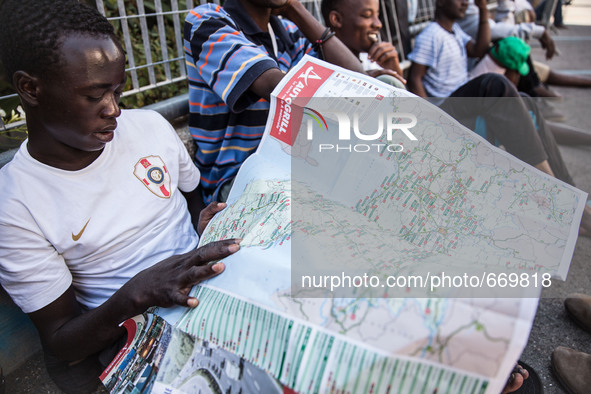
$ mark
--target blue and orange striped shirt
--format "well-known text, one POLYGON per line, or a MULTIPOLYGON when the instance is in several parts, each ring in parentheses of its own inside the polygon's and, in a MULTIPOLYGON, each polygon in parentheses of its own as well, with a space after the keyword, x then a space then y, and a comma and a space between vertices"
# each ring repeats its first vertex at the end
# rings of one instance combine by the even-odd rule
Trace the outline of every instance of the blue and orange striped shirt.
POLYGON ((184 48, 188 73, 190 110, 189 129, 197 145, 195 161, 201 172, 201 183, 206 203, 216 199, 220 186, 234 177, 243 161, 256 150, 263 134, 269 110, 269 102, 249 91, 251 84, 264 72, 275 67, 286 72, 307 53, 314 54, 310 43, 292 22, 272 16, 270 22, 276 37, 277 47, 277 56, 275 56, 269 33, 261 31, 237 0, 226 0, 223 8, 214 4, 201 5, 193 9, 186 17, 184 27, 184 48))

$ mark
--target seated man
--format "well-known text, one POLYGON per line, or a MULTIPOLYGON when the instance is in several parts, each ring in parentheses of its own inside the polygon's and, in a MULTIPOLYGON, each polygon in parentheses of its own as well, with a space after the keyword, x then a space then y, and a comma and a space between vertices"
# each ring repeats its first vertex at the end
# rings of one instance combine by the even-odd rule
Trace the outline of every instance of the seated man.
POLYGON ((190 111, 189 128, 197 144, 196 162, 202 173, 201 182, 206 202, 214 200, 225 201, 234 177, 244 160, 255 151, 262 137, 268 114, 270 93, 289 69, 307 53, 319 55, 329 62, 356 71, 362 72, 359 62, 343 44, 337 39, 296 0, 275 0, 263 2, 252 0, 226 0, 223 7, 212 4, 200 5, 187 15, 184 30, 185 48, 188 71, 190 111), (276 13, 280 13, 285 19, 277 18, 276 13))
MULTIPOLYGON (((492 40, 494 41, 508 37, 517 37, 527 41, 531 38, 538 39, 542 47, 546 49, 546 58, 549 59, 553 57, 556 51, 555 44, 548 31, 545 27, 534 23, 536 17, 530 22, 517 23, 517 11, 526 7, 530 8, 525 10, 533 13, 531 6, 527 1, 499 0, 495 20, 489 19, 492 40)), ((530 72, 519 80, 518 89, 532 96, 555 97, 556 93, 546 88, 543 84, 563 86, 591 87, 591 79, 581 76, 564 74, 551 69, 547 64, 535 61, 528 57, 530 72)), ((478 9, 473 0, 469 0, 465 16, 458 21, 459 26, 475 40, 479 21, 478 9)))
MULTIPOLYGON (((510 36, 497 41, 490 50, 488 54, 470 71, 469 76, 471 80, 483 74, 491 72, 505 75, 514 85, 517 89, 521 77, 527 75, 531 71, 528 62, 530 51, 530 46, 518 37, 510 36)), ((591 134, 577 128, 562 124, 547 121, 546 123, 559 144, 570 145, 591 145, 591 134)))
MULTIPOLYGON (((193 204, 200 175, 173 128, 158 113, 141 110, 120 110, 118 102, 126 82, 125 55, 110 23, 95 10, 74 0, 5 0, 0 8, 0 59, 21 100, 26 116, 28 136, 11 162, 0 170, 0 283, 16 303, 31 319, 39 331, 49 373, 64 392, 88 392, 99 383, 98 375, 109 361, 108 349, 125 336, 125 329, 118 324, 155 306, 197 306, 198 300, 187 295, 191 286, 224 271, 223 263, 208 265, 239 250, 239 240, 229 239, 197 249, 198 234, 213 214, 224 205, 211 205, 199 223, 193 204)), ((119 349, 114 345, 110 357, 119 349)))
POLYGON ((325 24, 331 28, 339 39, 361 60, 364 70, 370 75, 404 90, 406 81, 403 79, 396 48, 389 42, 380 41, 380 32, 382 24, 379 18, 379 0, 322 0, 321 9, 325 24))
MULTIPOLYGON (((463 17, 468 3, 461 0, 436 0, 435 20, 416 37, 414 50, 408 55, 412 63, 409 71, 408 86, 410 91, 422 97, 451 98, 442 102, 442 108, 467 127, 473 130, 479 117, 485 119, 487 139, 491 142, 498 141, 511 154, 546 173, 574 185, 552 134, 532 100, 528 98, 522 98, 508 79, 498 74, 487 73, 469 81, 467 66, 467 56, 480 58, 486 53, 489 43, 488 14, 485 1, 480 0, 476 3, 480 11, 480 24, 476 43, 455 23, 463 17), (470 98, 465 101, 457 98, 470 98)), ((591 235, 591 209, 586 207, 581 224, 580 235, 591 235)))

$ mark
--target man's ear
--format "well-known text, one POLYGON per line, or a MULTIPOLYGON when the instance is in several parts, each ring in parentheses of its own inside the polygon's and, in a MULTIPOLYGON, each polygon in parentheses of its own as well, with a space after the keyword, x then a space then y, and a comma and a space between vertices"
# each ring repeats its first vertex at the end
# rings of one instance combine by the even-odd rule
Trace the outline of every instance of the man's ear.
POLYGON ((328 22, 330 27, 334 29, 338 29, 342 28, 342 18, 341 14, 337 11, 336 10, 332 10, 329 14, 329 20, 328 22))
POLYGON ((23 101, 30 106, 38 106, 39 83, 39 78, 31 75, 24 71, 16 71, 13 77, 13 84, 18 94, 23 101))

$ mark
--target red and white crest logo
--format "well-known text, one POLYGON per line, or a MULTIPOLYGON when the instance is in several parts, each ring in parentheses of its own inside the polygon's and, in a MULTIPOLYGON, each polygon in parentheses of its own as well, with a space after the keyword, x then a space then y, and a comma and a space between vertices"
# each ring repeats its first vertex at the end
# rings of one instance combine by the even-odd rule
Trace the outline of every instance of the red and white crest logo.
POLYGON ((153 193, 159 197, 164 198, 169 198, 171 190, 170 187, 170 175, 162 159, 158 156, 149 156, 139 160, 134 167, 134 175, 153 193))

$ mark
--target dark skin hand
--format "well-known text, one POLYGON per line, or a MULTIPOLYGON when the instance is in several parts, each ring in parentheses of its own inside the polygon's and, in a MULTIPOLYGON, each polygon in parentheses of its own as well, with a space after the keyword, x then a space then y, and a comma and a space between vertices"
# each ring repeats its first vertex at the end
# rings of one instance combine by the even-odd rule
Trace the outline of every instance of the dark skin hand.
POLYGON ((539 39, 541 45, 546 51, 545 55, 547 60, 552 59, 556 52, 555 44, 553 40, 549 35, 547 30, 545 30, 543 34, 539 39))
POLYGON ((402 76, 402 71, 399 64, 398 53, 394 46, 388 42, 375 42, 368 51, 368 57, 379 65, 383 70, 372 70, 367 72, 370 76, 375 77, 385 74, 393 76, 405 84, 407 82, 402 76))
MULTIPOLYGON (((199 302, 196 298, 188 296, 192 286, 223 272, 225 265, 220 262, 214 264, 210 263, 227 257, 240 249, 240 239, 231 239, 214 242, 181 255, 172 256, 135 275, 103 304, 92 310, 83 313, 76 299, 72 286, 56 300, 47 306, 28 315, 39 331, 43 346, 60 358, 70 361, 80 360, 107 347, 124 334, 124 329, 118 325, 127 319, 142 313, 152 306, 169 307, 175 305, 187 306, 192 308, 197 306, 199 302)), ((225 207, 225 203, 211 203, 200 215, 198 228, 201 232, 213 216, 225 207)))
POLYGON ((200 188, 197 188, 190 192, 181 192, 187 201, 188 209, 191 215, 193 226, 199 236, 202 234, 210 220, 219 212, 226 207, 226 203, 216 202, 212 202, 205 208, 200 188), (195 218, 199 218, 196 221, 195 218))

